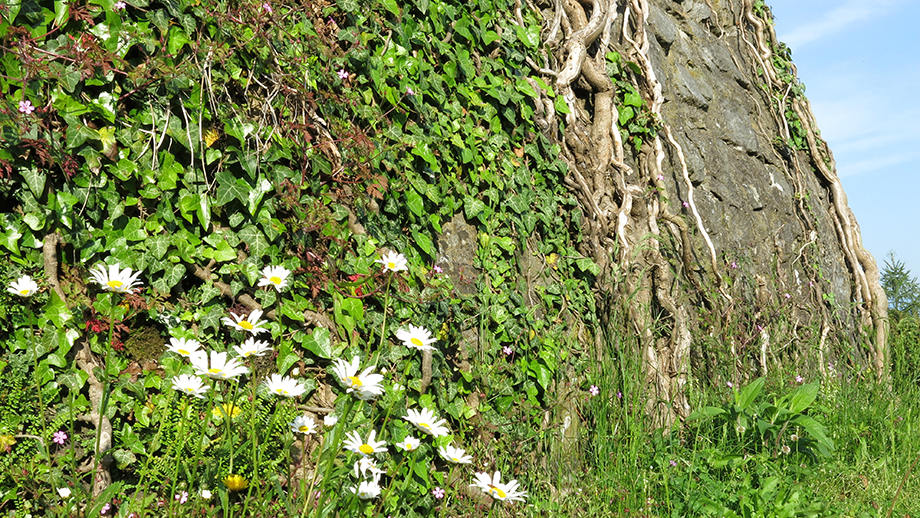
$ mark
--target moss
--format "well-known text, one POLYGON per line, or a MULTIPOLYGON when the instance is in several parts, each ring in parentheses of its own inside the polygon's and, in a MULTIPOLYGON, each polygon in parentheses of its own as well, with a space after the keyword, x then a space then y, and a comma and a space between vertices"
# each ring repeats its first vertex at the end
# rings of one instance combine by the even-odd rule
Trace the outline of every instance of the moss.
POLYGON ((160 330, 154 326, 147 325, 139 328, 133 331, 125 343, 125 350, 128 355, 136 360, 154 360, 159 358, 166 351, 165 341, 162 336, 160 330))

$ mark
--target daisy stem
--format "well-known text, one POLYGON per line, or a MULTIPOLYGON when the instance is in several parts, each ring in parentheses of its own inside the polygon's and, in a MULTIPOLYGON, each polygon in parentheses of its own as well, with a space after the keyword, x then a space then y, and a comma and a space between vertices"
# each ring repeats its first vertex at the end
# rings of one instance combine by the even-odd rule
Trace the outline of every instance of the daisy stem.
MULTIPOLYGON (((326 471, 321 481, 319 501, 316 507, 316 516, 319 516, 326 499, 326 487, 331 475, 338 452, 341 447, 342 437, 342 430, 344 423, 348 421, 356 400, 352 397, 349 397, 342 415, 334 427, 331 434, 329 447, 326 451, 327 459, 326 471)), ((311 500, 308 498, 305 504, 303 515, 305 514, 311 500)))
POLYGON ((494 510, 494 507, 495 509, 497 503, 497 499, 493 498, 492 503, 490 507, 489 518, 492 518, 494 510))
MULTIPOLYGON (((175 464, 171 485, 169 499, 169 516, 173 516, 173 508, 175 501, 175 492, 178 480, 178 475, 180 462, 176 454, 175 464)), ((183 403, 180 412, 180 423, 177 437, 184 437, 184 432, 185 424, 187 419, 188 401, 187 399, 183 399, 183 403)), ((179 441, 175 441, 174 443, 173 454, 177 453, 179 441)))
MULTIPOLYGON (((39 402, 39 419, 42 431, 42 441, 38 441, 42 448, 49 464, 49 469, 52 468, 51 464, 50 447, 43 442, 49 438, 45 416, 45 406, 43 402, 42 387, 41 381, 36 375, 35 379, 36 385, 36 390, 39 402)), ((34 310, 30 309, 29 313, 30 327, 30 349, 32 353, 35 369, 35 373, 38 374, 39 362, 39 352, 35 344, 36 327, 34 310)))
POLYGON ((95 461, 95 467, 93 471, 94 478, 100 467, 101 459, 100 451, 102 426, 107 408, 110 394, 110 384, 108 370, 109 359, 112 355, 114 335, 114 327, 115 311, 116 305, 114 300, 115 294, 111 293, 109 298, 110 312, 108 340, 106 344, 106 353, 103 361, 102 374, 103 392, 100 404, 96 433, 95 447, 94 451, 95 461))
MULTIPOLYGON (((159 447, 159 442, 165 423, 169 420, 164 417, 160 418, 160 425, 152 443, 150 443, 150 449, 144 464, 137 487, 139 489, 135 492, 135 496, 139 496, 145 488, 144 484, 144 480, 148 472, 149 465, 154 453, 155 449, 159 447)), ((167 409, 171 408, 174 395, 171 391, 166 407, 167 409)), ((146 507, 141 508, 141 518, 146 514, 146 507)))

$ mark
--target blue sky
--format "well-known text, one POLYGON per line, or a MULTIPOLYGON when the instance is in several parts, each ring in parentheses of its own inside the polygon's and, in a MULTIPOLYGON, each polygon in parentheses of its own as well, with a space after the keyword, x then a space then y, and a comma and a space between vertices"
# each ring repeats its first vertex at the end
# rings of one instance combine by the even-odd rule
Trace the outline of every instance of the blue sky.
POLYGON ((863 243, 882 268, 889 250, 893 250, 916 277, 920 277, 920 117, 920 32, 916 29, 920 15, 920 0, 767 0, 775 16, 777 36, 789 46, 823 137, 828 141, 837 163, 837 170, 862 231, 863 243))

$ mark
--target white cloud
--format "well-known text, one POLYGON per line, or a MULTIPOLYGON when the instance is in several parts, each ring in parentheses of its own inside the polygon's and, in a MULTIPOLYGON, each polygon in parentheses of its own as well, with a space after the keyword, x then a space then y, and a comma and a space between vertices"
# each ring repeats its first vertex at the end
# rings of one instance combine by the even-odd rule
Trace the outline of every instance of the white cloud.
POLYGON ((881 0, 869 2, 865 0, 850 0, 843 5, 827 12, 820 18, 815 21, 798 26, 790 32, 780 35, 779 39, 794 49, 799 49, 807 44, 818 40, 824 37, 835 33, 856 22, 864 22, 871 18, 885 13, 891 4, 896 3, 895 0, 881 0))

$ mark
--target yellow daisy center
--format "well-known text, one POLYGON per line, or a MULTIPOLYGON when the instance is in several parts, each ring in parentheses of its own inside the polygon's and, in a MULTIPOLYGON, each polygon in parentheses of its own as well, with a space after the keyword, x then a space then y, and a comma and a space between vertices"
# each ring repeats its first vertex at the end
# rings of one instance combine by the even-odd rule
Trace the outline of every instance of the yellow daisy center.
POLYGON ((507 497, 507 494, 501 489, 495 486, 490 485, 490 494, 493 493, 499 497, 497 498, 504 499, 507 497))
POLYGON ((185 356, 189 356, 190 352, 186 350, 182 349, 178 349, 177 352, 181 355, 185 356))
POLYGON ((358 449, 359 449, 359 451, 367 455, 374 453, 374 448, 367 444, 362 444, 358 449))
POLYGON ((269 278, 269 281, 274 284, 276 285, 280 285, 282 283, 282 279, 281 278, 277 276, 272 276, 274 277, 269 278))
POLYGON ((306 433, 310 431, 310 427, 305 425, 299 427, 298 430, 303 433, 306 433))
POLYGON ((427 423, 423 422, 419 422, 417 426, 422 427, 426 429, 431 430, 431 425, 430 425, 427 423))
POLYGON ((458 463, 462 460, 460 458, 456 457, 451 457, 453 461, 458 463))
POLYGON ((412 337, 410 341, 414 346, 419 347, 419 348, 424 346, 423 342, 418 338, 416 337, 412 337))
POLYGON ((187 387, 183 389, 188 393, 190 393, 194 392, 194 389, 192 387, 187 387))
POLYGON ((113 289, 117 289, 123 286, 124 283, 118 280, 110 280, 106 285, 113 289))
POLYGON ((243 320, 238 323, 239 328, 240 327, 241 327, 246 330, 252 330, 254 327, 251 323, 246 320, 243 320))
POLYGON ((222 375, 224 371, 221 369, 216 368, 212 368, 207 371, 211 374, 220 375, 222 375))
POLYGON ((387 262, 387 268, 391 269, 391 270, 396 268, 396 263, 392 261, 388 261, 390 262, 387 262))
POLYGON ((289 392, 285 390, 280 388, 275 390, 277 391, 276 392, 281 395, 287 395, 288 393, 289 392))
POLYGON ((346 378, 350 381, 352 388, 364 386, 363 385, 363 383, 358 377, 355 376, 346 378))
POLYGON ((20 294, 23 295, 27 295, 31 292, 30 291, 29 289, 22 289, 21 291, 20 289, 20 294))

